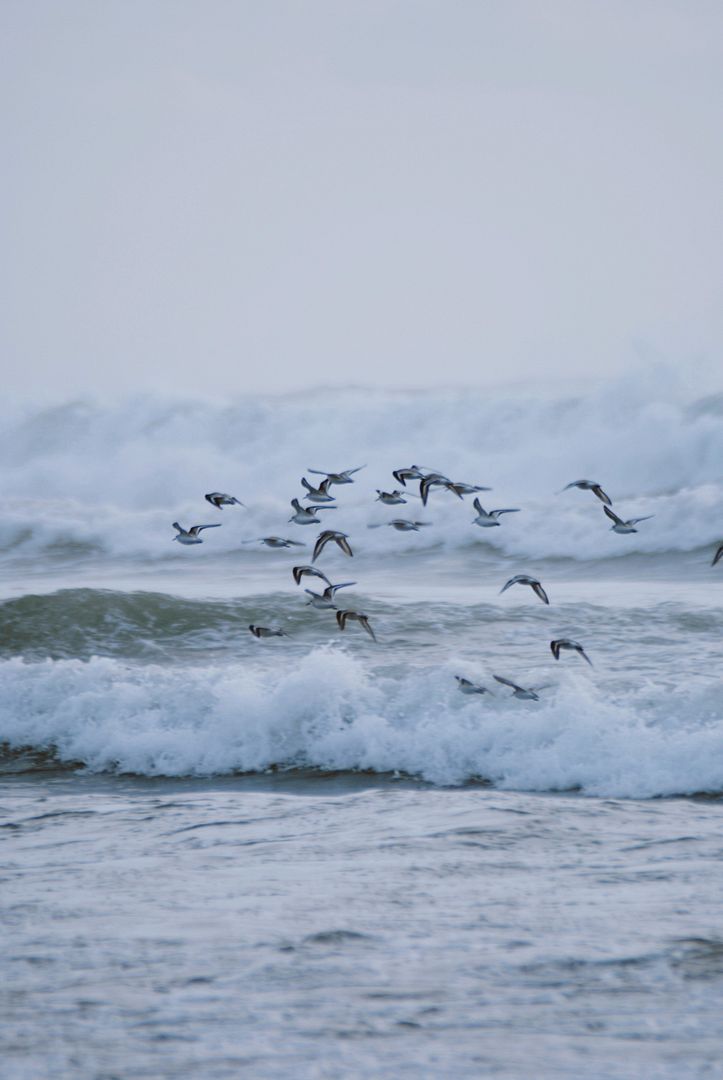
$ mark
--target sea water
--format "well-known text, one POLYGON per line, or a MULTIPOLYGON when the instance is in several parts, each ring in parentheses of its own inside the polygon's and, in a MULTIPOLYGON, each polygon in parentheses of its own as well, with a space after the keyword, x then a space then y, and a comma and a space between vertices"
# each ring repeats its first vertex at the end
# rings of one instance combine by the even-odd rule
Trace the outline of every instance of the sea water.
POLYGON ((13 1078, 210 1077, 700 1077, 721 1075, 723 699, 720 669, 722 564, 710 566, 723 532, 723 397, 696 393, 660 369, 581 391, 412 392, 335 391, 218 403, 156 398, 6 409, 0 447, 4 507, 0 527, 0 805, 3 845, 2 1075, 13 1078), (472 499, 433 488, 428 505, 382 506, 375 492, 399 487, 390 471, 412 463, 494 489, 479 496, 486 509, 520 507, 490 530, 473 525, 472 499), (368 615, 377 643, 355 622, 341 633, 332 612, 316 611, 291 574, 323 527, 347 532, 355 556, 327 547, 316 563, 333 581, 355 581, 335 602, 368 615), (353 484, 332 487, 337 502, 318 527, 288 523, 302 474, 365 465, 353 484), (622 518, 655 515, 632 535, 616 535, 592 492, 559 489, 579 478, 600 480, 622 518), (174 523, 221 523, 192 548, 173 543, 174 523), (527 587, 499 590, 517 572, 539 576, 551 600, 544 606, 527 587), (582 642, 594 666, 569 651, 556 663, 549 642, 560 636, 582 642), (538 689, 539 701, 516 699, 493 675, 538 689), (304 547, 270 551, 257 540, 272 533, 304 542, 304 547), (218 511, 202 497, 225 490, 247 504, 218 511), (379 527, 396 516, 432 523, 414 533, 379 527), (473 698, 459 693, 456 674, 493 691, 473 698), (287 636, 255 640, 248 624, 282 627, 287 636))

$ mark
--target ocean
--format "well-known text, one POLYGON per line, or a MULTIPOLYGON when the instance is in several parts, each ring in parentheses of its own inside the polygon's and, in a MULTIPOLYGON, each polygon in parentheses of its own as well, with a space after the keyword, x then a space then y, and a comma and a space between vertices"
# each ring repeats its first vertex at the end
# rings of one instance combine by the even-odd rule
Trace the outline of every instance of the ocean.
POLYGON ((723 536, 723 394, 703 393, 664 367, 647 367, 615 381, 584 386, 383 392, 357 388, 219 402, 145 396, 119 402, 77 401, 51 406, 5 406, 0 444, 0 834, 2 838, 2 1075, 4 1080, 150 1078, 504 1077, 689 1078, 722 1076, 723 686, 720 669, 722 563, 710 565, 723 536), (473 498, 433 487, 428 504, 382 505, 375 492, 399 488, 391 471, 411 464, 493 490, 478 494, 484 508, 520 508, 491 529, 474 525, 473 498), (352 559, 330 544, 315 563, 334 582, 355 582, 335 596, 337 606, 366 614, 377 638, 305 603, 319 579, 292 580, 292 566, 310 563, 315 539, 324 527, 348 534, 352 559), (363 466, 316 526, 288 522, 302 475, 363 466), (564 486, 582 477, 600 482, 622 518, 648 517, 629 535, 615 534, 594 493, 564 486), (175 523, 220 525, 193 547, 174 543, 175 523), (536 576, 550 596, 546 606, 526 586, 501 587, 516 573, 536 576), (567 650, 555 661, 549 643, 560 637, 581 642, 592 663, 567 650), (208 491, 229 492, 245 503, 218 510, 203 500, 208 491), (538 700, 517 698, 495 675, 535 690, 538 700), (409 533, 384 526, 399 516, 429 524, 409 533), (271 534, 305 546, 273 550, 258 541, 271 534), (467 678, 491 692, 462 695, 455 677, 467 678), (285 636, 255 639, 249 624, 282 629, 285 636))

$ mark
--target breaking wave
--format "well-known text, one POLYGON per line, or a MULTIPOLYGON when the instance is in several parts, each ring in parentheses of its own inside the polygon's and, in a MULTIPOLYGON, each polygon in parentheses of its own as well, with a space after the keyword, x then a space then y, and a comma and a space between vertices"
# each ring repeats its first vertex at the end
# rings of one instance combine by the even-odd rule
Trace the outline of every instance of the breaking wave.
POLYGON ((4 691, 0 703, 0 734, 5 770, 23 769, 39 758, 92 770, 159 776, 208 776, 275 769, 362 770, 405 773, 439 786, 486 780, 502 788, 538 791, 578 789, 589 795, 638 798, 723 791, 723 686, 721 682, 669 691, 644 683, 631 690, 611 695, 571 670, 540 702, 520 702, 505 694, 469 700, 452 689, 454 665, 392 677, 371 673, 359 659, 335 649, 319 648, 285 667, 283 674, 246 663, 177 668, 157 665, 132 666, 111 658, 27 662, 16 658, 0 663, 4 691))

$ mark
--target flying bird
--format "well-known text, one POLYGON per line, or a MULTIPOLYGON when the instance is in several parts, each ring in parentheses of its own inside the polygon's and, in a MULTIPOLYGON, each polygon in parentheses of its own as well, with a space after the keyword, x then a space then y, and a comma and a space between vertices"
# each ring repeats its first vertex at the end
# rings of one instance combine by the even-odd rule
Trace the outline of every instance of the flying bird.
POLYGON ((723 543, 717 549, 715 554, 711 565, 715 566, 723 557, 723 543))
POLYGON ((559 660, 561 650, 571 650, 576 652, 592 666, 592 662, 586 654, 582 645, 570 639, 557 639, 550 642, 550 647, 555 659, 559 660))
POLYGON ((500 591, 500 595, 512 586, 517 584, 530 586, 542 602, 549 605, 549 600, 547 595, 539 580, 527 575, 516 575, 507 581, 500 591))
POLYGON ((307 546, 302 542, 276 536, 267 536, 267 537, 252 539, 243 541, 244 544, 259 542, 273 549, 286 548, 293 546, 307 546))
POLYGON ((638 531, 634 526, 640 522, 651 518, 655 515, 648 515, 643 517, 633 518, 627 520, 623 520, 606 505, 604 505, 603 509, 605 513, 613 522, 610 530, 620 534, 626 534, 635 533, 638 531))
POLYGON ((324 530, 319 534, 314 547, 312 562, 313 563, 321 553, 326 545, 330 542, 335 542, 342 552, 352 558, 353 553, 349 544, 347 534, 338 531, 328 530, 324 530))
POLYGON ((342 485, 354 483, 352 477, 355 473, 364 469, 367 465, 362 466, 338 472, 328 472, 323 470, 309 469, 307 471, 313 474, 326 476, 328 484, 342 485))
POLYGON ((482 491, 489 491, 493 489, 487 487, 478 485, 474 485, 462 482, 452 482, 446 486, 461 498, 467 494, 473 494, 482 491))
POLYGON ((321 482, 318 487, 315 487, 308 482, 304 476, 301 480, 302 486, 306 489, 307 493, 303 498, 309 499, 315 502, 331 502, 335 501, 335 497, 330 494, 328 490, 331 481, 328 478, 321 482))
MULTIPOLYGON (((378 498, 373 501, 379 501, 386 505, 393 505, 406 504, 407 500, 404 496, 412 496, 412 493, 406 492, 404 494, 398 490, 394 490, 393 492, 388 492, 376 489, 378 498)), ((415 494, 413 497, 417 497, 415 494)))
POLYGON ((519 512, 519 508, 499 509, 492 510, 488 512, 484 510, 478 497, 473 500, 473 506, 477 513, 477 517, 471 522, 482 527, 490 527, 499 526, 500 522, 498 519, 502 514, 519 512))
POLYGON ((308 565, 301 565, 292 567, 292 574, 297 585, 301 583, 302 577, 306 575, 319 578, 325 581, 329 586, 331 583, 328 578, 322 571, 315 567, 308 565))
POLYGON ((205 494, 204 498, 216 508, 220 510, 224 506, 236 505, 245 506, 242 502, 235 497, 219 492, 214 492, 205 494))
POLYGON ((423 479, 425 475, 424 470, 414 464, 408 468, 393 470, 392 474, 398 482, 405 486, 407 480, 423 479))
POLYGON ((249 624, 249 630, 257 639, 275 637, 288 636, 285 631, 277 628, 270 628, 249 624))
POLYGON ((528 700, 539 700, 539 695, 537 691, 544 689, 544 686, 533 688, 524 688, 505 678, 497 675, 493 675, 494 679, 501 684, 512 688, 514 696, 519 699, 528 700))
POLYGON ((612 501, 609 497, 603 490, 601 486, 598 482, 587 480, 578 480, 568 484, 562 489, 560 493, 572 488, 578 488, 582 490, 591 490, 602 502, 608 506, 612 506, 612 501))
POLYGON ((463 694, 468 695, 491 693, 489 689, 479 684, 474 683, 468 679, 458 676, 454 676, 458 684, 458 688, 463 694))
POLYGON ((398 531, 419 531, 419 527, 431 525, 433 523, 427 522, 412 521, 407 519, 393 519, 384 523, 369 524, 368 528, 377 528, 386 526, 390 526, 394 528, 398 531))
POLYGON ((363 628, 375 642, 377 640, 368 620, 368 616, 362 613, 349 610, 341 610, 336 613, 337 623, 342 631, 345 630, 346 622, 350 620, 358 621, 363 628))
POLYGON ((203 541, 199 534, 202 530, 210 528, 220 527, 220 523, 201 525, 195 525, 186 531, 178 522, 174 522, 173 526, 177 531, 177 535, 171 539, 185 545, 201 544, 203 541))
POLYGON ((320 519, 316 515, 318 511, 323 511, 336 509, 336 506, 319 506, 311 505, 307 507, 302 506, 298 499, 295 498, 291 500, 291 505, 295 512, 288 521, 303 525, 320 523, 320 519))
POLYGON ((336 591, 343 588, 353 586, 357 582, 350 582, 330 585, 320 594, 305 588, 305 592, 312 598, 306 603, 320 610, 331 609, 335 609, 336 607, 333 601, 336 591))

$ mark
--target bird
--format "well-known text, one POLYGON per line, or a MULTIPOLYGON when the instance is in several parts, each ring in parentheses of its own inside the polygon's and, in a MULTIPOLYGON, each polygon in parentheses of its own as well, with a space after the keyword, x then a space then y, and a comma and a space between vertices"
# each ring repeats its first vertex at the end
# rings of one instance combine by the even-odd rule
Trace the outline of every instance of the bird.
POLYGON ((376 488, 378 498, 373 501, 379 501, 386 505, 391 505, 406 504, 407 500, 404 496, 418 497, 409 492, 402 493, 398 489, 390 493, 376 488))
POLYGON ((201 544, 203 541, 199 534, 202 530, 210 528, 220 527, 220 523, 201 525, 195 525, 186 531, 178 522, 174 522, 173 526, 177 531, 177 535, 171 539, 185 545, 201 544))
POLYGON ((306 489, 307 493, 304 498, 317 502, 331 502, 335 501, 334 496, 330 495, 328 489, 330 485, 330 481, 328 478, 321 482, 318 487, 315 487, 308 482, 304 476, 301 480, 302 486, 306 489))
POLYGON ((458 688, 463 694, 468 695, 491 693, 491 691, 487 688, 479 684, 476 684, 464 677, 454 676, 458 683, 458 688))
POLYGON ((289 520, 289 522, 294 522, 301 525, 310 524, 317 524, 321 521, 316 515, 317 511, 336 509, 335 506, 311 506, 306 507, 302 506, 298 499, 296 498, 291 500, 291 505, 295 512, 289 520))
POLYGON ((315 543, 312 560, 313 563, 329 542, 335 542, 342 552, 352 558, 353 553, 349 544, 347 534, 338 531, 328 530, 324 530, 319 535, 315 543))
POLYGON ((425 473, 420 467, 413 465, 408 468, 402 468, 397 470, 393 470, 392 474, 396 480, 404 486, 406 486, 406 480, 422 479, 425 475, 425 473))
POLYGON ((349 610, 341 610, 336 613, 337 623, 342 631, 345 630, 347 620, 353 620, 358 621, 363 628, 376 643, 377 639, 368 621, 368 616, 362 613, 349 610))
POLYGON ((368 528, 377 528, 385 526, 390 526, 394 528, 398 531, 418 531, 420 526, 427 526, 433 524, 429 522, 419 522, 401 518, 399 519, 393 519, 388 522, 371 524, 368 528))
POLYGON ((515 584, 526 585, 530 586, 538 597, 546 604, 549 604, 549 599, 539 580, 527 575, 516 575, 507 581, 500 591, 500 594, 515 584))
POLYGON ((488 487, 477 485, 473 485, 463 482, 452 482, 447 487, 461 498, 467 494, 471 494, 482 491, 488 491, 493 490, 488 487))
POLYGON ((331 584, 327 576, 322 571, 315 567, 308 565, 301 565, 292 567, 292 574, 297 585, 299 585, 303 576, 307 575, 319 578, 325 581, 329 585, 331 584))
POLYGON ((713 558, 712 564, 711 565, 715 566, 723 557, 723 543, 717 549, 713 558))
POLYGON ((585 480, 578 480, 568 484, 562 489, 560 493, 572 488, 578 488, 582 490, 591 490, 602 502, 608 506, 612 506, 612 501, 604 491, 599 483, 595 481, 585 480))
POLYGON ((492 510, 488 512, 484 510, 478 497, 473 500, 473 506, 476 511, 478 516, 473 520, 473 524, 479 525, 481 527, 492 527, 501 525, 498 519, 501 514, 519 512, 519 508, 499 509, 492 510))
POLYGON ((275 536, 267 536, 267 537, 252 539, 243 541, 244 544, 259 542, 271 548, 287 548, 293 546, 307 546, 302 542, 275 536))
POLYGON ((338 472, 328 472, 323 470, 309 469, 307 471, 313 474, 325 476, 329 484, 336 485, 341 485, 354 483, 352 476, 357 472, 365 468, 366 464, 362 466, 338 472))
POLYGON ((204 498, 216 508, 221 510, 224 505, 238 505, 246 507, 242 502, 235 497, 219 492, 206 493, 204 498))
POLYGON ((249 627, 250 632, 258 639, 263 638, 288 636, 285 631, 277 628, 269 628, 250 624, 249 627))
POLYGON ((537 691, 544 689, 544 686, 533 688, 523 688, 511 681, 503 677, 494 674, 493 677, 496 681, 513 689, 513 696, 520 699, 529 700, 539 700, 539 695, 537 691))
POLYGON ((570 639, 557 639, 550 642, 550 647, 555 659, 559 660, 561 650, 571 650, 575 651, 592 666, 592 662, 586 654, 582 645, 570 639))
POLYGON ((306 603, 320 610, 329 609, 335 609, 335 605, 333 602, 335 592, 342 588, 349 587, 356 584, 356 582, 348 582, 339 584, 329 585, 321 594, 305 588, 305 592, 312 598, 306 603))
POLYGON ((420 480, 420 495, 423 505, 427 505, 430 489, 434 486, 441 486, 449 489, 452 483, 448 478, 439 473, 429 473, 420 480))
POLYGON ((623 520, 606 505, 604 504, 603 509, 608 518, 612 520, 614 524, 611 526, 611 530, 619 534, 624 534, 635 533, 638 531, 634 526, 640 522, 651 518, 655 515, 648 515, 643 517, 633 518, 627 520, 623 520))

